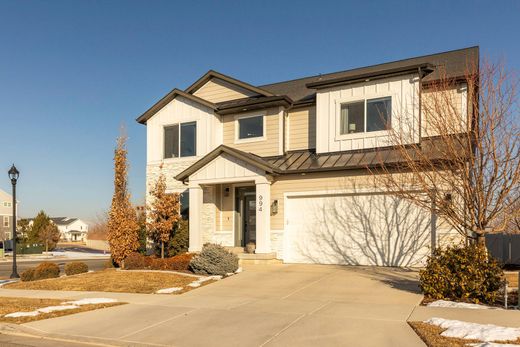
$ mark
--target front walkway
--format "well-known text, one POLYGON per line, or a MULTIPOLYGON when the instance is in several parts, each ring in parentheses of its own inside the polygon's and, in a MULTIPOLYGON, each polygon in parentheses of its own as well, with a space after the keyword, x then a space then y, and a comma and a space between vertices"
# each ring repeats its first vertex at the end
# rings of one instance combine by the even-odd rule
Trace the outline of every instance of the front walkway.
MULTIPOLYGON (((69 298, 101 296, 118 298, 131 304, 25 324, 21 328, 36 334, 118 345, 232 346, 425 346, 405 321, 422 298, 417 292, 416 273, 402 270, 311 265, 256 265, 247 267, 243 273, 179 296, 143 295, 132 295, 105 293, 52 292, 52 297, 60 296, 69 298)), ((0 289, 0 296, 10 295, 17 296, 24 292, 0 289)), ((51 297, 49 292, 26 292, 28 296, 51 297)))

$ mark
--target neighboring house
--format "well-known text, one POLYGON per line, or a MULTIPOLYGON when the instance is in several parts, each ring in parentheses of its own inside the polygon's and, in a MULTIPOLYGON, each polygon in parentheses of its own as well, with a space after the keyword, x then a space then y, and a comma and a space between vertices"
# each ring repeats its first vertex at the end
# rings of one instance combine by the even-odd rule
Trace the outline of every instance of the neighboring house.
POLYGON ((0 240, 8 240, 12 238, 13 216, 12 199, 12 195, 11 195, 0 189, 0 240))
POLYGON ((421 138, 421 127, 425 125, 421 115, 420 99, 429 93, 428 84, 438 78, 441 69, 460 82, 452 93, 460 102, 461 116, 468 116, 467 88, 464 76, 467 64, 478 63, 479 47, 458 50, 350 70, 259 86, 255 86, 211 70, 183 91, 175 88, 136 120, 147 127, 147 194, 161 172, 166 176, 168 191, 181 193, 182 213, 189 217, 190 237, 190 251, 199 251, 204 243, 210 242, 232 247, 243 247, 249 243, 256 243, 256 254, 289 262, 407 266, 420 265, 438 243, 451 238, 455 233, 426 212, 375 187, 367 168, 380 163, 376 154, 384 153, 390 162, 398 157, 390 145, 388 126, 406 133, 408 141, 418 142, 429 140, 421 138))
MULTIPOLYGON (((60 238, 62 241, 75 242, 81 242, 85 241, 88 231, 88 224, 77 218, 63 217, 51 217, 50 219, 52 223, 56 225, 61 234, 60 238)), ((34 219, 29 219, 29 225, 32 226, 34 219)))

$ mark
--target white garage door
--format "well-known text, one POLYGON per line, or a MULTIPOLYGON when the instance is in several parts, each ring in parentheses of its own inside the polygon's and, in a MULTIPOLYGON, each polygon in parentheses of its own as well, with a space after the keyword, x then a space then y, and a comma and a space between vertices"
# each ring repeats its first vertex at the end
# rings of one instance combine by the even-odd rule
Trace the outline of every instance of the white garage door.
POLYGON ((377 193, 371 194, 359 194, 290 196, 286 199, 285 216, 284 261, 291 263, 311 263, 394 266, 421 266, 430 252, 431 237, 430 214, 407 201, 389 195, 377 193))

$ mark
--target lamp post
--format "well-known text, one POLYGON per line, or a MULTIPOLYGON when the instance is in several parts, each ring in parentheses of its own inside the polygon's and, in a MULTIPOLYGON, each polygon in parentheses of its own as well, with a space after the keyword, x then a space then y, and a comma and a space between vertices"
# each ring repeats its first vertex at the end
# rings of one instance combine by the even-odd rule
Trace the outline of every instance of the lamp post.
POLYGON ((16 255, 16 241, 17 237, 16 208, 16 186, 17 180, 19 176, 19 172, 13 164, 8 173, 10 179, 12 184, 12 191, 13 193, 12 198, 13 215, 12 228, 13 258, 12 273, 9 278, 18 278, 20 277, 17 272, 16 255))

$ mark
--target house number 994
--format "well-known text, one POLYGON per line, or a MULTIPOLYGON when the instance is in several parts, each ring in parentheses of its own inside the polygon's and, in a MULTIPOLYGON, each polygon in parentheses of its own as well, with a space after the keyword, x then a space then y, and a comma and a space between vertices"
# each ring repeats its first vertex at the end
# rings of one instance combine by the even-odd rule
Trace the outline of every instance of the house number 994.
POLYGON ((259 205, 258 211, 263 211, 263 203, 262 199, 263 201, 263 197, 262 195, 258 195, 258 207, 259 205))

